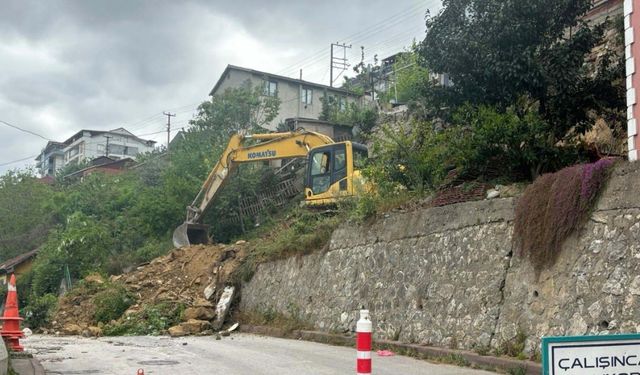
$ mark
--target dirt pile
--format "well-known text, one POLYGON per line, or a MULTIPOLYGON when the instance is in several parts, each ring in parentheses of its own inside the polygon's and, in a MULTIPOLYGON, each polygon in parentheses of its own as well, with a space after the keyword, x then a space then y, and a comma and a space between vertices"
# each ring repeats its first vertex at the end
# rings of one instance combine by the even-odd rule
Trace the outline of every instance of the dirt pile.
MULTIPOLYGON (((238 267, 246 255, 246 242, 240 241, 234 245, 199 245, 175 249, 168 254, 141 265, 131 272, 116 276, 111 276, 108 281, 97 275, 88 276, 59 301, 58 307, 51 321, 50 333, 93 336, 98 336, 104 334, 126 334, 167 333, 170 327, 180 323, 198 321, 198 326, 203 328, 212 326, 206 323, 211 321, 215 324, 221 318, 216 311, 216 305, 223 293, 231 275, 238 267), (139 324, 133 324, 138 319, 139 324)), ((195 333, 201 331, 190 328, 188 333, 195 333)))

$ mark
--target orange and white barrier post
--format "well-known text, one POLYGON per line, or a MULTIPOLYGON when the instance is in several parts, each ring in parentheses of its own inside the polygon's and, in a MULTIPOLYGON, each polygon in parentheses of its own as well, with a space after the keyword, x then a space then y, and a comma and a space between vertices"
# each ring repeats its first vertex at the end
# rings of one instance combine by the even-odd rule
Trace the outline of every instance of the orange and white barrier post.
POLYGON ((0 336, 2 336, 10 350, 16 352, 20 352, 25 349, 20 344, 19 339, 24 338, 24 334, 20 329, 20 323, 23 319, 19 315, 18 300, 15 275, 12 274, 8 286, 8 293, 6 299, 5 307, 3 315, 0 319, 3 323, 2 329, 0 332, 0 336))
POLYGON ((357 374, 362 375, 371 374, 372 372, 371 352, 372 348, 372 323, 370 319, 368 310, 360 310, 360 318, 357 323, 356 330, 357 361, 357 374))

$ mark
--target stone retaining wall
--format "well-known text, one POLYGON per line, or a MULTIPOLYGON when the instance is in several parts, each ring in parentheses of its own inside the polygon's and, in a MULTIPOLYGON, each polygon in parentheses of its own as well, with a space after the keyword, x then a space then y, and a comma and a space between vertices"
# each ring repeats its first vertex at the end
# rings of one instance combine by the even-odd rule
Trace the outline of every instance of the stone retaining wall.
POLYGON ((632 190, 640 185, 640 171, 637 165, 623 164, 617 168, 590 220, 579 234, 567 241, 563 252, 553 267, 537 275, 529 264, 513 254, 511 235, 515 201, 511 199, 488 200, 393 214, 371 225, 363 226, 346 225, 334 232, 328 251, 261 265, 252 280, 242 287, 240 308, 247 311, 276 312, 311 322, 317 329, 333 332, 350 331, 354 329, 358 309, 365 307, 372 311, 375 334, 380 338, 466 349, 500 345, 515 338, 520 332, 528 337, 526 352, 535 350, 542 335, 561 335, 603 332, 611 333, 640 331, 640 196, 632 190))

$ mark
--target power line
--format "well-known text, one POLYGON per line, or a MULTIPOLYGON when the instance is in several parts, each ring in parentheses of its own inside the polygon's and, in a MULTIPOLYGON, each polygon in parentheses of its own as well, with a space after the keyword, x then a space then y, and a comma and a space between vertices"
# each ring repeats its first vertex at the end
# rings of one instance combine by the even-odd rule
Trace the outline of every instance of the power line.
POLYGON ((21 131, 27 133, 41 138, 48 141, 54 141, 44 136, 27 129, 22 128, 2 120, 0 120, 0 123, 5 124, 5 125, 10 127, 21 131))
MULTIPOLYGON (((423 3, 415 4, 389 17, 385 18, 380 22, 378 22, 355 33, 340 39, 349 41, 353 43, 359 38, 372 32, 378 27, 391 21, 400 17, 400 21, 407 16, 411 16, 415 11, 426 5, 424 1, 423 3)), ((324 60, 324 56, 328 55, 328 51, 324 48, 301 60, 284 68, 280 72, 284 73, 289 72, 293 69, 297 71, 300 64, 304 63, 311 59, 320 59, 324 60)))
POLYGON ((40 154, 35 154, 37 155, 34 155, 16 160, 11 161, 0 164, 0 168, 1 167, 17 163, 23 161, 29 160, 34 158, 38 156, 40 154))
MULTIPOLYGON (((381 49, 383 43, 386 48, 386 44, 391 40, 387 34, 391 34, 395 37, 399 36, 401 37, 394 40, 402 39, 403 33, 411 33, 405 34, 407 37, 415 35, 418 39, 420 33, 423 32, 424 25, 420 25, 421 30, 416 27, 410 27, 414 23, 412 19, 424 13, 416 13, 420 9, 430 9, 439 4, 439 0, 428 0, 412 6, 390 17, 344 39, 346 43, 365 45, 368 51, 372 51, 374 45, 367 45, 368 41, 372 40, 378 51, 378 55, 384 57, 381 49), (375 41, 381 36, 386 37, 386 39, 375 41), (409 30, 405 27, 409 25, 409 30)), ((322 54, 317 53, 301 61, 300 63, 307 61, 301 66, 299 66, 295 69, 301 68, 307 72, 307 76, 322 74, 324 79, 327 73, 323 63, 329 57, 329 50, 322 54)), ((401 51, 406 46, 403 45, 402 48, 388 48, 394 52, 401 51)), ((357 56, 358 61, 361 56, 357 56)))
MULTIPOLYGON (((373 25, 347 37, 341 39, 351 44, 361 44, 376 37, 381 33, 386 30, 394 28, 400 24, 404 24, 407 19, 416 15, 416 11, 423 8, 429 8, 439 3, 439 0, 432 0, 419 3, 412 6, 373 25)), ((329 56, 329 51, 322 52, 322 50, 317 53, 290 66, 280 72, 291 72, 294 66, 296 72, 299 68, 303 68, 310 66, 317 65, 329 56)), ((311 71, 317 71, 318 69, 311 68, 311 71)))
POLYGON ((147 136, 154 135, 162 133, 166 133, 168 131, 165 129, 162 130, 150 133, 142 134, 136 136, 138 137, 142 137, 147 136))

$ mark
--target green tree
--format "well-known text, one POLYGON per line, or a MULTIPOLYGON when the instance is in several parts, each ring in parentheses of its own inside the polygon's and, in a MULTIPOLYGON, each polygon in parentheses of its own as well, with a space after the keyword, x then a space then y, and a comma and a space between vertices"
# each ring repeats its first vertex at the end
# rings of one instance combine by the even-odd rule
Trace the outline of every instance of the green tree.
MULTIPOLYGON (((191 203, 209 172, 213 167, 226 147, 232 134, 237 132, 254 133, 265 132, 264 126, 272 121, 278 114, 280 101, 277 97, 265 96, 262 86, 252 86, 248 80, 242 87, 228 89, 224 92, 201 104, 195 117, 191 122, 192 127, 185 131, 184 138, 172 152, 171 165, 164 171, 162 186, 154 189, 155 193, 148 195, 151 204, 158 199, 153 196, 159 197, 167 203, 150 207, 147 212, 157 220, 150 222, 169 224, 173 228, 184 219, 185 209, 191 203)), ((216 200, 204 221, 213 224, 214 234, 220 241, 240 232, 240 226, 231 227, 220 225, 220 222, 229 216, 237 205, 239 196, 245 196, 267 188, 271 184, 264 184, 263 169, 258 166, 247 166, 237 170, 216 200)), ((158 232, 160 228, 153 229, 158 232)))
POLYGON ((107 228, 94 219, 78 211, 68 217, 64 228, 61 228, 49 238, 39 253, 34 266, 33 285, 32 289, 37 297, 49 293, 57 293, 60 282, 64 275, 64 267, 68 265, 71 278, 76 279, 83 277, 92 272, 106 270, 108 258, 116 254, 113 249, 117 238, 110 234, 107 228))
POLYGON ((361 138, 365 139, 369 136, 377 122, 378 118, 378 112, 374 107, 366 106, 359 103, 349 102, 344 98, 337 98, 336 96, 324 94, 326 95, 320 98, 322 105, 322 109, 319 118, 321 120, 328 121, 335 124, 351 126, 358 129, 353 132, 357 139, 361 138))
POLYGON ((429 83, 429 73, 428 69, 419 63, 419 56, 416 50, 418 45, 414 45, 409 51, 401 53, 393 66, 395 79, 395 86, 388 95, 390 97, 395 97, 397 92, 397 102, 404 103, 415 100, 421 97, 423 87, 429 83))
POLYGON ((607 107, 624 108, 624 88, 613 84, 616 79, 622 77, 622 59, 611 55, 604 58, 593 73, 585 62, 585 58, 602 39, 604 25, 590 27, 580 19, 591 7, 591 0, 543 0, 533 1, 509 0, 445 0, 443 10, 437 15, 426 19, 427 32, 419 50, 422 60, 432 72, 449 74, 454 84, 452 87, 425 87, 423 94, 433 115, 449 118, 450 110, 465 103, 496 106, 497 110, 504 110, 523 96, 531 98, 539 103, 539 110, 543 119, 552 124, 551 130, 556 138, 561 138, 573 127, 586 128, 589 111, 601 111, 607 107))
POLYGON ((32 172, 33 171, 10 171, 0 177, 0 261, 5 260, 34 249, 45 241, 48 231, 54 223, 54 216, 51 210, 50 203, 54 192, 51 186, 39 181, 32 172))
POLYGON ((198 128, 218 128, 227 138, 230 132, 250 131, 248 132, 264 131, 263 127, 274 119, 278 114, 280 99, 276 96, 265 96, 263 87, 259 85, 254 87, 248 79, 242 86, 235 88, 228 88, 220 95, 213 96, 211 100, 203 102, 198 108, 198 112, 191 124, 198 128))

